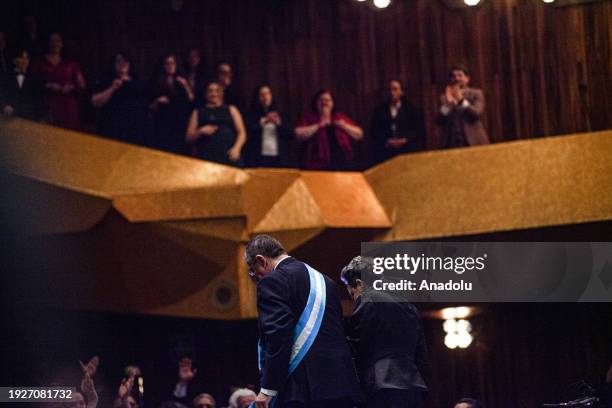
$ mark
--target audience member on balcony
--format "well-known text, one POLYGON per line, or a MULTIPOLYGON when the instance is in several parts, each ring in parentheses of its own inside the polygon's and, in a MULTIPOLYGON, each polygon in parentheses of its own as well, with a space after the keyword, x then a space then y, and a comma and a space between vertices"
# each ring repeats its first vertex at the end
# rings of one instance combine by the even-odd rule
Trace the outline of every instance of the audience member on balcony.
POLYGON ((456 66, 449 70, 449 80, 444 93, 440 98, 441 102, 440 112, 437 119, 443 130, 443 143, 446 148, 470 146, 476 145, 489 144, 489 139, 481 120, 485 110, 485 99, 482 90, 475 88, 469 87, 470 77, 467 68, 456 66))
POLYGON ((0 31, 0 76, 4 75, 9 74, 11 70, 11 66, 9 54, 7 47, 7 36, 5 31, 0 31))
POLYGON ((33 120, 38 120, 42 117, 41 112, 40 96, 41 98, 40 86, 30 73, 29 69, 30 59, 28 52, 24 49, 17 52, 13 59, 14 68, 13 72, 6 75, 0 84, 0 112, 8 116, 18 116, 33 120))
POLYGON ((66 58, 62 55, 63 45, 62 35, 54 31, 49 37, 48 50, 46 54, 33 64, 33 73, 42 84, 46 98, 46 107, 48 115, 48 121, 53 125, 76 130, 81 129, 78 94, 85 89, 86 84, 78 64, 74 61, 66 58))
POLYGON ((145 139, 151 130, 148 126, 148 111, 149 91, 147 85, 132 75, 130 58, 125 53, 116 53, 113 58, 106 75, 98 82, 91 99, 92 103, 99 111, 97 126, 98 133, 107 137, 134 144, 145 144, 145 139))
POLYGON ((241 152, 246 140, 246 133, 241 113, 234 105, 224 103, 224 95, 222 86, 216 82, 212 82, 206 87, 205 105, 193 111, 190 117, 185 138, 188 143, 193 144, 196 148, 198 157, 210 161, 233 166, 242 167, 243 163, 241 152))
POLYGON ((233 105, 241 111, 243 108, 242 97, 235 80, 233 69, 230 63, 226 61, 222 61, 216 64, 216 82, 222 86, 225 97, 225 103, 229 105, 233 105))
POLYGON ((247 145, 247 163, 249 167, 286 167, 287 163, 287 140, 291 132, 286 126, 278 109, 269 85, 262 85, 257 87, 253 95, 251 107, 246 120, 249 135, 247 145))
POLYGON ((315 94, 311 102, 311 110, 304 115, 295 128, 296 139, 303 143, 302 167, 311 170, 352 170, 355 166, 353 142, 363 139, 363 130, 346 115, 337 111, 334 104, 333 96, 329 90, 321 90, 315 94))
POLYGON ((193 92, 186 79, 178 74, 177 59, 174 54, 168 54, 162 59, 162 64, 152 84, 153 92, 153 99, 149 106, 153 117, 153 139, 151 143, 152 147, 178 154, 183 154, 187 153, 184 140, 185 126, 194 97, 193 92))
POLYGON ((200 107, 203 103, 204 88, 206 84, 206 77, 204 64, 202 63, 201 54, 199 50, 195 48, 190 48, 185 58, 185 65, 186 69, 185 75, 186 79, 194 94, 194 107, 200 107))
POLYGON ((399 154, 417 150, 417 139, 422 133, 421 117, 415 108, 408 103, 404 97, 404 92, 402 84, 399 80, 390 80, 388 90, 388 96, 384 102, 376 108, 372 117, 371 130, 371 135, 376 155, 376 162, 381 162, 399 154))

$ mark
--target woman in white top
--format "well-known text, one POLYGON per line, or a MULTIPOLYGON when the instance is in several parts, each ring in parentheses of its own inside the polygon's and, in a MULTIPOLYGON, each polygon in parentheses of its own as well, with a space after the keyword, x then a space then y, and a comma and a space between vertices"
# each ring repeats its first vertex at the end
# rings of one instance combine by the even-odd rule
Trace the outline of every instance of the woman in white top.
POLYGON ((251 108, 247 116, 247 122, 249 138, 247 144, 247 163, 249 167, 287 167, 287 143, 291 135, 275 103, 271 89, 269 85, 261 85, 256 88, 252 99, 251 108))

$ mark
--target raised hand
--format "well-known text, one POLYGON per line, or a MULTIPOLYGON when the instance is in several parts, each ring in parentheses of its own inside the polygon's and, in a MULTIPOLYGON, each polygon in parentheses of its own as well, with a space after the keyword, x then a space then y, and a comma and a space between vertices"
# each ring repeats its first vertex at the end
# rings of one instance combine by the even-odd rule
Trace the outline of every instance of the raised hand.
POLYGON ((118 78, 114 80, 111 86, 113 90, 117 90, 118 89, 123 85, 124 81, 123 79, 119 78, 118 78))
POLYGON ((387 140, 387 146, 391 148, 396 149, 403 147, 407 142, 407 138, 391 138, 387 140))
POLYGON ((97 370, 100 361, 98 356, 93 356, 86 365, 81 361, 79 361, 82 370, 85 376, 92 377, 94 376, 97 370))
POLYGON ((240 158, 240 149, 235 147, 233 147, 227 151, 230 161, 235 162, 237 162, 240 158))
POLYGON ((460 100, 456 99, 456 93, 455 89, 457 89, 457 87, 453 85, 448 85, 445 90, 444 97, 446 104, 452 105, 456 105, 459 101, 460 100))
POLYGON ((119 387, 118 392, 118 397, 123 400, 123 399, 127 398, 130 394, 134 384, 135 376, 133 372, 130 376, 130 377, 122 379, 122 381, 119 387))
POLYGON ((168 104, 170 103, 170 99, 166 96, 159 96, 155 101, 159 104, 168 104))
POLYGON ((280 126, 281 122, 281 119, 279 114, 277 113, 279 112, 272 111, 274 112, 269 112, 266 117, 267 121, 268 121, 275 124, 275 125, 280 126))
POLYGON ((176 76, 176 80, 183 86, 188 86, 187 80, 181 76, 176 76))
POLYGON ((218 129, 218 126, 212 125, 205 125, 199 128, 199 133, 204 135, 209 136, 213 135, 218 129))
POLYGON ((192 367, 192 359, 185 357, 180 360, 179 363, 178 372, 179 382, 186 383, 190 381, 196 376, 197 370, 192 367))

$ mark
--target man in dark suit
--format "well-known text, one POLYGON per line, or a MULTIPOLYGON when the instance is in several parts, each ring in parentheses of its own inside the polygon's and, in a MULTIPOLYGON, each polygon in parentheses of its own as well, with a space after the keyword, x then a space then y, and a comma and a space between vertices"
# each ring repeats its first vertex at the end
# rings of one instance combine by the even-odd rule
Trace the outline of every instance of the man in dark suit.
POLYGON ((443 142, 445 148, 460 147, 489 144, 490 142, 481 120, 485 110, 485 99, 482 90, 469 87, 470 79, 468 70, 463 67, 455 66, 449 70, 449 81, 444 94, 440 96, 441 106, 437 121, 443 128, 443 142))
POLYGON ((15 67, 14 71, 4 76, 0 80, 0 112, 8 116, 18 116, 33 120, 39 120, 41 117, 40 99, 41 100, 40 88, 29 72, 29 67, 30 59, 27 51, 23 50, 17 53, 13 61, 15 67))
POLYGON ((257 283, 257 302, 261 335, 260 346, 260 374, 261 390, 253 405, 258 408, 280 407, 334 408, 353 407, 359 399, 358 381, 343 327, 341 305, 336 286, 333 281, 307 265, 287 255, 282 245, 270 236, 260 235, 253 238, 246 247, 245 260, 249 269, 249 274, 257 283))
POLYGON ((341 271, 341 277, 355 303, 353 313, 348 322, 349 338, 354 347, 361 384, 366 397, 366 408, 396 408, 403 407, 418 408, 423 406, 423 401, 427 388, 421 375, 426 356, 426 349, 423 330, 419 314, 414 305, 406 302, 398 302, 390 295, 365 286, 362 276, 372 272, 373 262, 371 258, 357 256, 341 271))

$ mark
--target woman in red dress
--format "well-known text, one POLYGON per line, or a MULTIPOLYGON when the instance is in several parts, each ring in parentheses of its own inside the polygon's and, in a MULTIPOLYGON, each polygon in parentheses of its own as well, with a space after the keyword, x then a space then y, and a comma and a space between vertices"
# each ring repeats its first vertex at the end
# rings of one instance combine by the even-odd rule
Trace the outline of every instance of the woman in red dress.
POLYGON ((311 111, 306 113, 302 118, 295 129, 296 138, 305 146, 302 159, 302 167, 311 170, 337 170, 346 171, 354 170, 355 164, 353 142, 363 139, 363 130, 347 116, 336 111, 332 94, 327 90, 321 90, 315 94, 311 103, 311 111))
POLYGON ((80 122, 78 91, 85 89, 85 81, 77 62, 66 59, 62 56, 63 41, 61 35, 57 33, 52 33, 49 38, 48 51, 33 67, 33 72, 44 88, 49 122, 54 125, 76 130, 81 129, 80 122))

